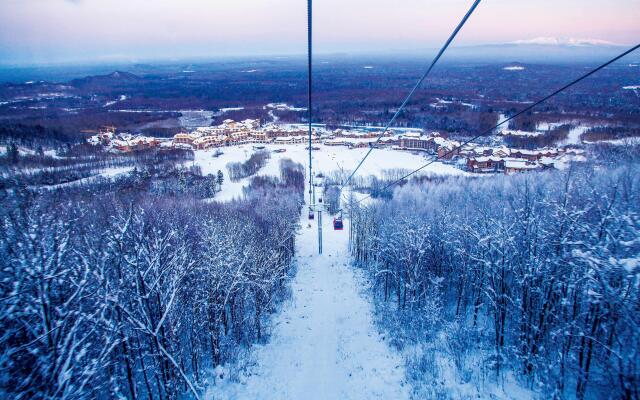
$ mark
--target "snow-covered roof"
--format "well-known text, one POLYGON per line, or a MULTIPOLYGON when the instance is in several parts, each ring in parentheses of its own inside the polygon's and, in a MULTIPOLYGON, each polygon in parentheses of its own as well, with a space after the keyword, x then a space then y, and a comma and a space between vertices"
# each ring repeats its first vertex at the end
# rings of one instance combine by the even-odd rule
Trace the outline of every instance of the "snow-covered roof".
POLYGON ((273 109, 283 111, 297 111, 295 112, 307 111, 307 108, 303 107, 297 107, 291 106, 285 103, 269 103, 263 108, 266 109, 273 109))
POLYGON ((196 145, 203 143, 212 142, 221 142, 225 141, 228 137, 225 135, 216 135, 214 136, 205 136, 196 138, 193 142, 196 145))
POLYGON ((351 136, 355 137, 370 136, 378 136, 378 134, 371 132, 367 131, 355 130, 337 130, 336 133, 337 136, 351 136))
POLYGON ((496 162, 503 161, 504 159, 500 157, 488 156, 482 156, 484 157, 479 157, 473 158, 470 160, 474 161, 482 163, 482 162, 486 162, 491 161, 496 162))
POLYGON ((500 132, 503 136, 514 136, 533 137, 540 136, 545 134, 544 132, 534 131, 512 130, 505 129, 500 132))
MULTIPOLYGON (((287 125, 282 125, 270 124, 262 128, 262 130, 270 132, 305 132, 305 130, 295 126, 287 125)), ((315 127, 314 129, 313 127, 312 131, 316 131, 315 127)))
POLYGON ((334 144, 354 144, 371 143, 375 143, 377 138, 336 138, 334 139, 329 139, 325 141, 325 143, 334 144))
POLYGON ((294 140, 303 140, 307 139, 307 137, 303 135, 300 135, 296 136, 291 136, 277 137, 275 140, 276 143, 281 142, 286 142, 294 140))
POLYGON ((529 163, 525 160, 515 159, 505 159, 505 168, 518 169, 529 170, 538 168, 538 165, 529 163))
POLYGON ((517 149, 512 149, 511 152, 513 153, 517 153, 525 155, 532 155, 551 154, 557 154, 559 150, 553 149, 541 149, 537 150, 517 149))
POLYGON ((556 162, 557 161, 553 158, 549 157, 542 157, 539 161, 539 162, 541 165, 550 166, 554 166, 556 162))

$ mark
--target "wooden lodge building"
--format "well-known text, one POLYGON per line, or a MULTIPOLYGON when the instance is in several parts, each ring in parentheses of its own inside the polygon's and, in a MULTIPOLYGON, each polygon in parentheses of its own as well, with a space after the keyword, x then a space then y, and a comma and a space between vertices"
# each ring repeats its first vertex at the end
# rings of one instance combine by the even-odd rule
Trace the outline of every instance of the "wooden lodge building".
POLYGON ((474 173, 497 173, 512 174, 526 172, 543 168, 540 164, 535 161, 530 161, 526 159, 513 158, 513 157, 504 158, 495 156, 481 156, 483 157, 467 158, 467 171, 474 173))
POLYGON ((123 139, 118 139, 112 140, 111 144, 113 148, 119 151, 123 152, 127 152, 138 151, 157 147, 161 143, 158 139, 151 137, 135 137, 131 138, 123 139))

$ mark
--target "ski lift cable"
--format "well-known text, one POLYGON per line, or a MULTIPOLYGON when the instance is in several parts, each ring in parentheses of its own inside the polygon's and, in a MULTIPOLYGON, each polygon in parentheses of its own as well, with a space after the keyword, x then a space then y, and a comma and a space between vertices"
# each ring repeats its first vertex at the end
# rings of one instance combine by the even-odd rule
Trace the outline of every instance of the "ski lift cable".
POLYGON ((480 3, 481 0, 475 0, 473 4, 449 37, 443 46, 439 51, 427 70, 421 77, 415 85, 391 119, 386 125, 384 129, 377 138, 375 142, 371 145, 368 151, 358 164, 354 170, 347 179, 341 186, 341 190, 348 185, 351 180, 362 165, 369 156, 375 147, 380 141, 386 132, 387 132, 418 89, 429 75, 435 66, 453 41, 480 3))
POLYGON ((308 111, 307 109, 308 122, 309 157, 309 204, 313 206, 314 200, 312 193, 313 189, 312 150, 312 0, 307 0, 307 38, 308 52, 307 56, 308 68, 308 111))
MULTIPOLYGON (((454 153, 463 147, 492 132, 506 123, 524 114, 555 96, 584 80, 617 61, 639 49, 640 49, 640 43, 594 69, 590 71, 527 107, 510 117, 500 122, 492 128, 488 129, 457 146, 445 153, 441 156, 437 156, 425 164, 382 188, 382 192, 400 183, 431 165, 438 160, 446 157, 454 153)), ((370 194, 355 202, 356 205, 373 196, 370 194)))

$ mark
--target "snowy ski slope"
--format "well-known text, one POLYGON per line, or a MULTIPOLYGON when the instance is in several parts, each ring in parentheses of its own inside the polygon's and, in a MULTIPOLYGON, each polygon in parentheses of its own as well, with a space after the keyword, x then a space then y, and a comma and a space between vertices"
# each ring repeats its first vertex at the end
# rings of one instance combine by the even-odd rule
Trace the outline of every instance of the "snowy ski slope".
POLYGON ((349 266, 347 247, 348 241, 348 219, 344 231, 333 231, 331 218, 323 213, 324 255, 317 255, 317 226, 315 220, 310 227, 303 211, 301 232, 297 244, 298 273, 292 282, 292 298, 274 318, 272 336, 267 344, 254 347, 251 354, 253 366, 241 376, 240 383, 220 381, 207 391, 206 399, 302 399, 306 400, 323 399, 408 399, 410 391, 404 380, 404 369, 402 359, 389 348, 373 324, 371 306, 361 292, 362 284, 360 273, 349 266))

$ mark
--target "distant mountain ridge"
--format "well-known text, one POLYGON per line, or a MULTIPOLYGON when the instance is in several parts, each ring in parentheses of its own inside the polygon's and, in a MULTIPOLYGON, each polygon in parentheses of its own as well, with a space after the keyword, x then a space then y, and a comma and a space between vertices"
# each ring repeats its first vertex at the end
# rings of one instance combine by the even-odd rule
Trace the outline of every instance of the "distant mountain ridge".
POLYGON ((120 71, 115 71, 111 73, 106 75, 99 75, 89 76, 82 78, 72 80, 71 83, 74 86, 88 86, 95 85, 112 84, 122 82, 122 83, 138 81, 144 79, 130 72, 120 71))

